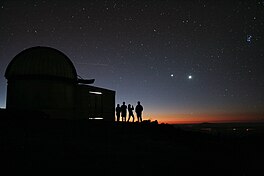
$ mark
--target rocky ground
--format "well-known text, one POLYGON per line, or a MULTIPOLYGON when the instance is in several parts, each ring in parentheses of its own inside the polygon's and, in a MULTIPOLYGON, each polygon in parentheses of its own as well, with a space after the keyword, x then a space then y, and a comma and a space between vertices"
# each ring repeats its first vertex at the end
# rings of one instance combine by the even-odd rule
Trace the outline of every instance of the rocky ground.
POLYGON ((180 175, 190 175, 258 175, 263 172, 264 152, 263 135, 258 134, 243 136, 223 136, 212 135, 204 133, 188 131, 173 127, 172 125, 151 123, 110 123, 94 121, 76 120, 34 120, 30 119, 26 120, 11 119, 7 120, 2 119, 0 123, 1 157, 7 167, 16 169, 20 168, 27 169, 71 169, 84 170, 84 173, 96 173, 92 175, 180 175))

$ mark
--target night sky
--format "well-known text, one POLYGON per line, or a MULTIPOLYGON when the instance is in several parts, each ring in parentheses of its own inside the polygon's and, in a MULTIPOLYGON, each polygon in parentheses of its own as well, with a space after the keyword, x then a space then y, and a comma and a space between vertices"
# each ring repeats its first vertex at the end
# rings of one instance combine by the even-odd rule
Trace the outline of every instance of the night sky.
POLYGON ((218 1, 206 1, 202 0, 190 1, 163 0, 129 1, 102 1, 96 0, 92 1, 26 0, 0 0, 0 106, 5 108, 6 88, 7 82, 4 76, 5 69, 14 56, 26 48, 37 46, 47 46, 55 48, 66 54, 73 62, 80 77, 89 79, 96 78, 94 85, 116 91, 116 103, 126 102, 135 106, 138 100, 144 106, 143 119, 148 119, 171 123, 198 122, 249 121, 264 120, 264 1, 238 1, 234 0, 218 1))

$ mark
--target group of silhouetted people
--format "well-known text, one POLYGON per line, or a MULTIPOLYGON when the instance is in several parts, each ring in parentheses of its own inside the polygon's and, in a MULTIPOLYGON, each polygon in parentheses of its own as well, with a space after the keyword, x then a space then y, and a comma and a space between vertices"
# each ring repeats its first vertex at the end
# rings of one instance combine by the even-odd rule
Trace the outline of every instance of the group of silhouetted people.
MULTIPOLYGON (((134 113, 133 114, 134 106, 130 104, 126 105, 124 101, 122 105, 120 108, 120 104, 117 104, 117 106, 115 110, 116 110, 116 119, 117 117, 116 121, 118 122, 120 121, 120 117, 122 117, 121 120, 123 122, 129 122, 131 117, 132 117, 132 122, 136 121, 135 120, 134 113), (126 120, 127 116, 127 110, 128 112, 128 120, 126 120)), ((135 106, 135 111, 137 116, 138 122, 142 122, 142 115, 143 107, 140 103, 140 101, 136 102, 138 103, 136 107, 135 106)))

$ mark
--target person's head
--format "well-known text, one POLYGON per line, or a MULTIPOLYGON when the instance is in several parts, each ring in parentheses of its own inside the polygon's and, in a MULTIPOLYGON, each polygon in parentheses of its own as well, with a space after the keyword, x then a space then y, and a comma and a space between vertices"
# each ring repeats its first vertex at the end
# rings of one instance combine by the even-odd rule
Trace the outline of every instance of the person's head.
POLYGON ((140 101, 136 102, 139 104, 137 105, 140 105, 140 101))
POLYGON ((128 107, 131 107, 130 103, 129 105, 128 103, 128 107))
POLYGON ((123 105, 125 105, 125 102, 123 102, 123 105))
POLYGON ((121 104, 117 104, 117 107, 121 106, 119 105, 121 104))

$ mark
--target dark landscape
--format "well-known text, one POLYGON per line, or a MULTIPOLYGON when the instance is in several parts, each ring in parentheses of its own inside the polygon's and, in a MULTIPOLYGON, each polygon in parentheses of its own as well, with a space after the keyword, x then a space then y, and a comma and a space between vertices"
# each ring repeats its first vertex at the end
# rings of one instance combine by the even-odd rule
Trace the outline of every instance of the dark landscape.
MULTIPOLYGON (((208 126, 214 127, 214 124, 196 124, 192 131, 190 125, 179 125, 159 124, 155 122, 145 121, 141 123, 122 123, 98 121, 78 120, 62 120, 48 119, 43 116, 37 119, 35 115, 41 116, 40 114, 32 113, 32 117, 23 118, 23 113, 13 113, 11 116, 1 112, 0 132, 1 144, 1 157, 4 162, 9 168, 20 169, 70 169, 85 170, 84 174, 91 173, 106 175, 176 175, 180 173, 194 175, 261 175, 263 172, 263 158, 264 154, 263 149, 263 125, 258 124, 258 127, 246 133, 241 133, 237 131, 234 133, 224 133, 220 129, 221 124, 218 124, 218 132, 210 132, 197 129, 209 128, 208 126)), ((222 129, 232 126, 225 124, 222 129)))

